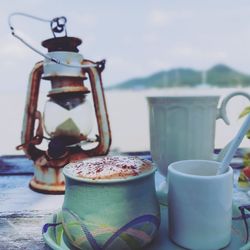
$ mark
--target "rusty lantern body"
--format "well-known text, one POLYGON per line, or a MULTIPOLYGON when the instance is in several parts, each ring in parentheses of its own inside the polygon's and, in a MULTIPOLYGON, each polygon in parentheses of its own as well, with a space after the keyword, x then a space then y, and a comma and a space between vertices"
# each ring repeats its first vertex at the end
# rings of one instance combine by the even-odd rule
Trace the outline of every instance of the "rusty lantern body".
POLYGON ((103 155, 107 154, 109 150, 111 142, 111 135, 102 82, 101 75, 105 65, 105 61, 97 62, 86 60, 82 57, 77 48, 82 42, 79 38, 67 37, 56 37, 43 41, 42 45, 48 49, 48 58, 56 58, 57 61, 45 58, 44 62, 38 62, 34 67, 30 75, 26 100, 21 140, 22 144, 17 149, 23 149, 25 153, 34 163, 34 176, 30 182, 30 186, 33 190, 44 193, 63 193, 65 188, 64 183, 64 178, 62 174, 62 169, 67 163, 94 156, 103 155), (89 109, 86 100, 87 96, 92 94, 98 131, 94 148, 84 149, 79 144, 88 141, 88 134, 91 126, 88 115, 83 112, 89 109), (41 78, 51 82, 51 89, 48 94, 49 102, 43 114, 37 110, 41 78), (67 113, 64 120, 56 126, 54 124, 58 115, 57 107, 68 112, 73 112, 76 119, 83 118, 83 130, 67 113), (37 147, 44 139, 48 139, 48 150, 42 150, 37 147), (88 78, 90 81, 91 91, 84 85, 84 81, 88 78), (49 138, 44 137, 44 132, 49 133, 49 138), (50 125, 46 127, 47 120, 50 120, 50 125), (77 114, 75 114, 75 109, 79 109, 77 114), (89 67, 86 65, 95 65, 89 67), (82 110, 82 114, 78 112, 82 110))

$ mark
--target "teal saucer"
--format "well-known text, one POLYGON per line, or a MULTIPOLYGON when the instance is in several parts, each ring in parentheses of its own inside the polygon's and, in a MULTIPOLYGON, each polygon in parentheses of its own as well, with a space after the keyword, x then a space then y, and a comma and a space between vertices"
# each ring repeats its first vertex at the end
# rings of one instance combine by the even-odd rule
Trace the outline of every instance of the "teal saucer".
MULTIPOLYGON (((59 211, 52 215, 44 226, 42 232, 43 238, 47 245, 54 250, 76 250, 78 249, 71 245, 64 231, 62 224, 62 215, 61 211, 59 211)), ((154 240, 149 246, 143 249, 146 250, 163 250, 167 249, 176 250, 181 250, 184 249, 176 245, 169 239, 168 234, 168 220, 167 222, 168 214, 168 210, 167 206, 161 205, 161 224, 159 232, 157 236, 154 240)), ((250 242, 246 243, 246 230, 244 222, 241 217, 240 213, 237 207, 234 207, 233 215, 232 232, 232 239, 229 245, 223 249, 228 250, 233 250, 237 249, 246 250, 250 249, 250 242)), ((106 250, 105 248, 101 250, 106 250)))
POLYGON ((55 250, 75 250, 76 248, 70 244, 64 232, 64 230, 62 224, 62 215, 61 211, 58 211, 58 212, 52 215, 49 219, 48 223, 47 223, 43 226, 42 235, 44 240, 48 246, 55 250))

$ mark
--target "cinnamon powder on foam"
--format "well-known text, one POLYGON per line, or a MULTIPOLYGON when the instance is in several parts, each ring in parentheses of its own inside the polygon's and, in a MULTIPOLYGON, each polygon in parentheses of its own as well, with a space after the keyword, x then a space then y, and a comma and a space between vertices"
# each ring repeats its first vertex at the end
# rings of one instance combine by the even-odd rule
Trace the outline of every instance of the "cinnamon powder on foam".
POLYGON ((137 157, 121 156, 108 156, 102 157, 92 158, 75 163, 71 163, 65 167, 70 174, 71 175, 76 177, 92 179, 117 179, 135 176, 148 171, 152 169, 152 164, 148 161, 143 161, 137 157))

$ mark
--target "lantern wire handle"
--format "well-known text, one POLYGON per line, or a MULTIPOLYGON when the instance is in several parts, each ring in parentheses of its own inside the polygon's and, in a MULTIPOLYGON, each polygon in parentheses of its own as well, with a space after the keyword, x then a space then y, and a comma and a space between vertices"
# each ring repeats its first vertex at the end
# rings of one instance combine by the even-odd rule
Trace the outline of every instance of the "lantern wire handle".
POLYGON ((67 35, 66 29, 65 26, 67 21, 66 17, 57 17, 50 20, 34 16, 29 14, 19 12, 15 12, 11 14, 10 14, 8 18, 8 22, 11 32, 11 34, 29 48, 40 55, 46 59, 58 64, 69 67, 74 68, 83 68, 98 67, 99 65, 98 63, 94 64, 76 65, 68 64, 64 63, 57 59, 53 57, 51 57, 45 54, 39 50, 35 48, 27 42, 21 37, 17 34, 15 32, 13 24, 12 26, 11 18, 14 16, 22 16, 34 19, 40 21, 45 22, 49 22, 51 27, 52 32, 55 38, 55 33, 60 33, 65 30, 65 35, 67 35), (56 26, 52 25, 56 22, 56 26))

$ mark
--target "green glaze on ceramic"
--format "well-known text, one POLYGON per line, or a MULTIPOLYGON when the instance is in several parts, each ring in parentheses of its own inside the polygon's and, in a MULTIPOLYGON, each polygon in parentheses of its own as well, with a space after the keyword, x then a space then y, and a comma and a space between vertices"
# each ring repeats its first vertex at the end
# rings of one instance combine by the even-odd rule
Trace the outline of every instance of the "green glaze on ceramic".
POLYGON ((96 250, 105 249, 109 250, 126 249, 130 250, 142 248, 147 244, 152 241, 160 225, 160 210, 156 195, 154 178, 155 168, 141 175, 125 179, 97 180, 93 181, 80 178, 72 177, 64 170, 66 181, 66 189, 64 202, 62 210, 62 215, 63 227, 67 236, 72 244, 80 249, 89 250, 96 250))
MULTIPOLYGON (((44 240, 49 247, 54 250, 80 250, 71 244, 70 245, 68 238, 65 234, 62 224, 62 212, 61 210, 48 217, 47 222, 43 227, 42 234, 44 240)), ((234 203, 232 226, 232 239, 230 243, 224 250, 233 250, 237 249, 244 250, 250 249, 250 241, 246 242, 246 226, 243 219, 238 206, 234 203)), ((161 206, 162 222, 159 231, 156 238, 153 242, 143 249, 148 250, 178 250, 182 249, 171 241, 168 236, 168 206, 161 206)), ((249 226, 249 233, 250 231, 250 224, 249 226)), ((120 248, 116 250, 121 250, 120 248)))

